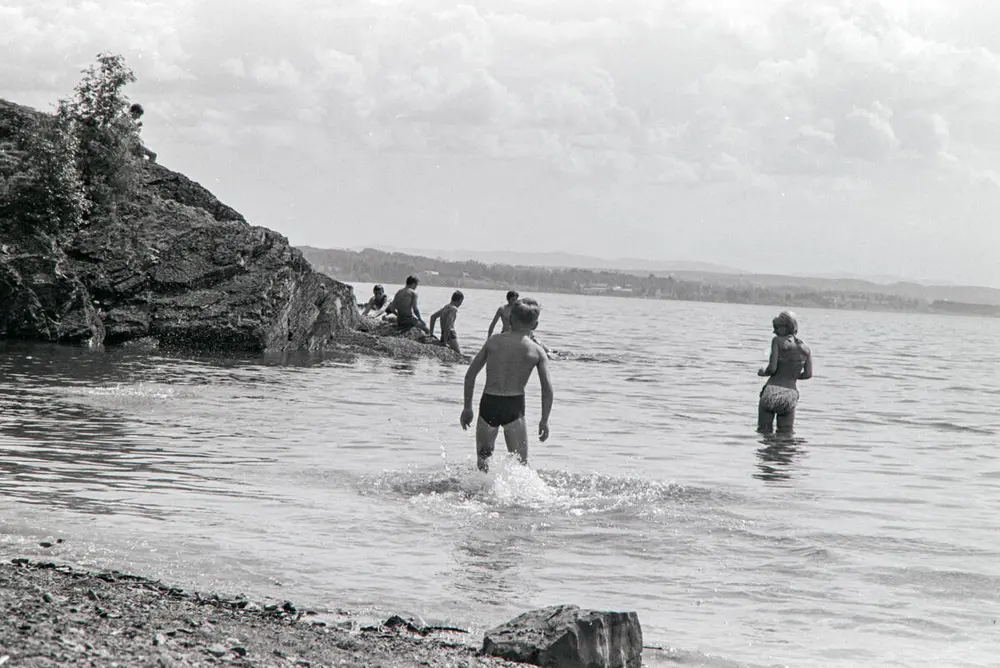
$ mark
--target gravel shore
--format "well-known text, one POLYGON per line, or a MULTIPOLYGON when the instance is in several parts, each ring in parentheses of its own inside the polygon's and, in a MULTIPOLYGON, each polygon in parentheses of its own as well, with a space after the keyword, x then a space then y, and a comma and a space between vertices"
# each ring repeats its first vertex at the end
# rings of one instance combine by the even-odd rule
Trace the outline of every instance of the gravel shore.
POLYGON ((223 664, 237 666, 524 666, 519 664, 477 654, 482 641, 456 629, 419 626, 415 621, 392 617, 376 627, 357 627, 350 622, 329 624, 318 620, 312 611, 298 609, 293 602, 266 605, 235 596, 189 592, 152 580, 115 571, 92 573, 49 562, 15 559, 0 565, 0 667, 41 666, 195 666, 223 664))

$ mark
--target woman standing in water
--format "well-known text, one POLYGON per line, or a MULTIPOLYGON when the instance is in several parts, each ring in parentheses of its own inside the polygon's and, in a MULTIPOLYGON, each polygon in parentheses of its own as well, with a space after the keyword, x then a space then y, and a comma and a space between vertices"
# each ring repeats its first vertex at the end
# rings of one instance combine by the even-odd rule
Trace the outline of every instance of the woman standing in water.
POLYGON ((774 429, 774 421, 777 416, 777 432, 782 433, 790 433, 793 429, 796 405, 799 397, 797 381, 812 378, 812 361, 810 348, 797 337, 798 325, 794 314, 788 311, 783 311, 772 320, 774 335, 771 343, 769 364, 758 371, 758 376, 769 376, 768 381, 761 390, 758 411, 758 432, 771 433, 774 429))

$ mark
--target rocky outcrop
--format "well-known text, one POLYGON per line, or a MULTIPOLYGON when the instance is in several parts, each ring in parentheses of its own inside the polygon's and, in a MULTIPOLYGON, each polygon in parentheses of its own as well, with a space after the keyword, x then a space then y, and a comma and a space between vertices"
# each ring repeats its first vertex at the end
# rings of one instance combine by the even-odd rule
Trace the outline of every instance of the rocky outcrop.
POLYGON ((88 289, 68 267, 65 256, 51 242, 46 244, 44 239, 30 239, 16 247, 4 243, 0 248, 0 333, 3 338, 28 339, 56 342, 99 344, 105 338, 105 328, 97 310, 92 303, 88 289))
POLYGON ((162 199, 176 202, 204 210, 217 220, 222 221, 233 221, 247 224, 245 218, 235 210, 219 201, 213 194, 202 186, 183 175, 169 170, 158 164, 146 162, 146 188, 162 199))
MULTIPOLYGON (((446 359, 460 359, 451 351, 403 339, 383 343, 383 337, 357 331, 360 323, 352 287, 313 270, 302 254, 277 232, 248 224, 244 217, 193 181, 156 163, 144 162, 140 186, 133 200, 120 207, 117 216, 90 219, 82 228, 61 236, 5 231, 0 239, 0 337, 60 342, 116 345, 139 339, 165 346, 198 351, 254 353, 306 350, 347 350, 399 356, 428 354, 446 359)), ((22 117, 39 112, 0 100, 0 141, 22 117)))
POLYGON ((641 666, 642 634, 637 615, 633 612, 605 612, 581 609, 572 605, 562 605, 527 612, 504 624, 488 631, 484 637, 483 654, 515 661, 553 668, 632 668, 641 666))

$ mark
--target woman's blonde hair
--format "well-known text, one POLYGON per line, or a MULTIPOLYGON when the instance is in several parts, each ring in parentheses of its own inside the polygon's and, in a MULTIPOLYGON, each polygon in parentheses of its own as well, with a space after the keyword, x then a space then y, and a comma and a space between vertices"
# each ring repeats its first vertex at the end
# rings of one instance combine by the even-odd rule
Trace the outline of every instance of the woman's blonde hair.
POLYGON ((775 330, 783 329, 790 335, 796 335, 798 331, 798 325, 796 317, 791 311, 786 310, 781 312, 772 320, 772 324, 775 330))

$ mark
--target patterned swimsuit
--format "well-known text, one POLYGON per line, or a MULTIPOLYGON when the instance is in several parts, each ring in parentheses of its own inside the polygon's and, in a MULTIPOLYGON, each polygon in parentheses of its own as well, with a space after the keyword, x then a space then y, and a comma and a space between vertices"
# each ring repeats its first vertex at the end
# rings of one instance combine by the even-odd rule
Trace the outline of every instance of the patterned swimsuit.
POLYGON ((799 396, 799 394, 797 390, 775 385, 765 385, 760 394, 760 406, 777 415, 784 415, 790 413, 795 409, 799 396))
MULTIPOLYGON (((766 410, 777 415, 785 415, 794 412, 800 393, 795 389, 784 387, 779 385, 767 384, 762 389, 760 393, 760 406, 766 410)), ((791 349, 780 349, 779 354, 779 364, 796 364, 800 370, 804 360, 801 350, 801 341, 794 339, 796 345, 794 354, 791 349)))

